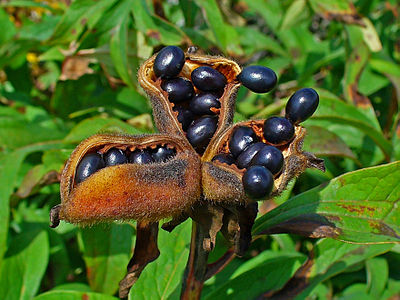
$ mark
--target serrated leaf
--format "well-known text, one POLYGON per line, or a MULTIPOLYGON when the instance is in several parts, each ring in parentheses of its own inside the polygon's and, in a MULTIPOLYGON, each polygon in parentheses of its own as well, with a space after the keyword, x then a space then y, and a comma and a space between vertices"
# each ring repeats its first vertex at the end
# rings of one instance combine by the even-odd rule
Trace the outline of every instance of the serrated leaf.
POLYGON ((161 254, 158 259, 148 265, 141 274, 139 279, 131 289, 129 294, 131 298, 136 300, 141 299, 167 299, 175 290, 181 286, 181 280, 188 256, 191 230, 191 222, 187 221, 177 227, 170 233, 160 229, 158 240, 159 249, 161 254))
POLYGON ((89 284, 93 291, 100 292, 111 295, 115 294, 118 289, 118 283, 124 276, 126 272, 126 267, 129 261, 132 247, 132 240, 134 233, 133 228, 128 224, 112 224, 108 226, 104 224, 87 228, 81 228, 79 234, 79 243, 86 266, 86 271, 89 284))
POLYGON ((108 133, 112 132, 116 133, 135 134, 139 134, 143 133, 143 132, 123 122, 118 119, 110 118, 95 117, 86 119, 76 125, 65 138, 64 141, 68 143, 78 143, 92 135, 99 133, 108 133))
POLYGON ((342 241, 371 244, 376 243, 387 243, 400 242, 400 211, 397 203, 400 198, 400 161, 390 164, 364 169, 342 175, 320 186, 298 195, 258 219, 253 228, 253 233, 258 234, 270 231, 274 228, 290 228, 294 226, 311 234, 331 237, 342 241))
POLYGON ((47 235, 45 231, 36 231, 26 231, 16 236, 12 241, 4 259, 0 274, 0 294, 4 300, 10 299, 31 299, 36 293, 40 287, 40 283, 47 267, 49 251, 49 243, 47 235))

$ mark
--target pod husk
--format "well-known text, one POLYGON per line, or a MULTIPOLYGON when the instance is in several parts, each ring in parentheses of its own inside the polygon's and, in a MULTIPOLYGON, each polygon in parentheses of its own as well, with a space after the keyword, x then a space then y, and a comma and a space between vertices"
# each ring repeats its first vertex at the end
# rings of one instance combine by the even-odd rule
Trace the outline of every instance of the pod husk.
POLYGON ((190 149, 186 141, 170 135, 154 135, 134 136, 112 135, 95 135, 82 142, 74 151, 67 162, 61 177, 61 206, 59 210, 59 218, 68 222, 86 224, 104 221, 133 219, 138 220, 155 221, 178 214, 189 208, 200 198, 201 190, 200 183, 201 165, 199 156, 190 149), (104 152, 113 147, 137 149, 138 148, 154 147, 158 145, 166 145, 174 147, 178 153, 166 162, 145 164, 143 165, 130 163, 106 167, 101 169, 79 184, 74 183, 75 171, 84 154, 96 151, 104 152))
MULTIPOLYGON (((202 169, 202 180, 203 194, 205 198, 211 201, 216 202, 243 204, 249 203, 253 200, 247 196, 243 187, 242 179, 245 169, 240 169, 235 165, 230 165, 216 161, 211 161, 216 154, 223 152, 228 153, 228 142, 233 130, 239 126, 248 126, 253 128, 256 133, 264 143, 269 144, 262 136, 262 126, 265 120, 258 120, 254 121, 247 121, 238 123, 228 129, 214 140, 214 143, 209 146, 208 150, 202 157, 203 162, 202 169)), ((302 151, 303 140, 306 134, 306 129, 300 126, 295 126, 295 134, 293 140, 287 144, 276 147, 281 150, 284 157, 284 163, 282 171, 274 178, 274 187, 269 197, 273 197, 281 193, 286 187, 290 180, 299 175, 308 167, 314 167, 325 171, 323 160, 316 158, 313 154, 302 151)))
MULTIPOLYGON (((227 79, 227 84, 225 87, 223 95, 219 98, 221 105, 219 112, 219 118, 217 128, 213 138, 217 136, 232 124, 237 91, 241 84, 236 80, 236 76, 241 72, 240 66, 234 61, 221 57, 216 57, 204 55, 198 55, 190 53, 185 53, 186 59, 183 69, 178 76, 191 80, 191 72, 195 69, 201 66, 209 66, 224 74, 227 79)), ((157 53, 143 63, 138 72, 138 79, 139 83, 148 95, 151 101, 153 109, 153 114, 156 125, 160 132, 165 133, 170 133, 182 136, 186 136, 181 125, 177 119, 177 113, 173 111, 174 104, 168 100, 168 95, 161 87, 161 79, 156 78, 153 69, 154 63, 157 53)), ((198 91, 195 87, 197 93, 198 91)))

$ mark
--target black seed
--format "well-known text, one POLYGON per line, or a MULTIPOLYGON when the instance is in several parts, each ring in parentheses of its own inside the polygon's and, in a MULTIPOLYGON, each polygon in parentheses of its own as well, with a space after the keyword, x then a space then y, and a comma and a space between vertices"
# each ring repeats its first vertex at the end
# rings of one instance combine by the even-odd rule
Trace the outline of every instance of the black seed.
POLYGON ((234 157, 238 157, 242 151, 243 151, 251 144, 258 141, 259 140, 257 136, 253 130, 249 127, 243 126, 239 126, 241 127, 236 127, 233 132, 229 142, 229 149, 231 153, 234 157))
POLYGON ((155 162, 162 162, 167 160, 172 157, 176 154, 176 150, 165 147, 159 147, 152 151, 152 158, 153 158, 155 162))
POLYGON ((185 132, 189 126, 192 122, 194 118, 194 114, 188 109, 181 107, 174 107, 173 110, 178 112, 177 120, 181 123, 182 127, 182 128, 185 132))
POLYGON ((107 166, 112 166, 120 164, 123 164, 127 162, 127 158, 123 152, 122 150, 115 148, 110 148, 112 149, 108 150, 106 154, 104 154, 104 159, 106 167, 107 166))
POLYGON ((189 100, 193 97, 194 93, 193 85, 190 81, 180 77, 179 78, 175 78, 168 80, 163 81, 161 85, 162 89, 168 93, 168 97, 169 101, 176 103, 185 101, 189 100))
POLYGON ((200 151, 204 150, 214 134, 216 130, 217 126, 217 118, 215 117, 206 116, 198 119, 193 122, 189 127, 187 131, 187 139, 196 150, 200 151))
POLYGON ((286 105, 286 118, 290 120, 294 124, 298 124, 304 121, 310 117, 314 113, 318 106, 319 102, 319 98, 318 94, 314 89, 310 88, 304 88, 297 91, 291 96, 286 105))
POLYGON ((203 91, 216 91, 224 89, 224 88, 227 83, 227 79, 223 74, 216 70, 210 67, 206 66, 202 66, 192 71, 191 76, 192 81, 195 86, 199 89, 203 91))
POLYGON ((79 183, 83 181, 100 169, 104 167, 104 163, 103 159, 101 155, 97 153, 92 153, 83 157, 81 161, 80 161, 76 170, 75 183, 79 183))
POLYGON ((185 56, 183 51, 179 47, 173 46, 167 46, 162 49, 157 55, 155 59, 153 69, 156 76, 160 77, 165 79, 172 78, 178 75, 182 69, 185 62, 185 56))
POLYGON ((242 178, 244 189, 247 195, 252 198, 257 199, 264 198, 268 196, 271 192, 273 187, 273 176, 269 170, 262 166, 250 166, 244 174, 242 178))
POLYGON ((138 149, 131 153, 129 157, 129 161, 130 163, 141 164, 146 164, 154 162, 154 161, 150 152, 151 151, 145 150, 140 150, 138 149))
POLYGON ((273 175, 277 174, 281 171, 283 166, 284 158, 281 151, 277 148, 273 146, 266 145, 266 146, 259 151, 254 157, 251 161, 250 165, 261 165, 267 168, 273 175))
POLYGON ((294 134, 294 128, 292 124, 288 119, 280 117, 271 117, 265 121, 263 128, 263 133, 266 140, 270 143, 274 145, 280 145, 284 144, 288 142, 293 138, 294 134))
POLYGON ((212 161, 217 161, 231 165, 235 163, 235 160, 232 155, 225 153, 215 155, 212 159, 212 161))
POLYGON ((260 142, 249 145, 238 157, 237 160, 237 165, 240 169, 249 167, 251 161, 256 154, 263 148, 267 146, 267 145, 261 142, 260 142))
POLYGON ((213 108, 220 108, 221 106, 220 102, 219 102, 217 97, 214 94, 210 93, 205 93, 203 94, 199 94, 192 98, 189 104, 190 110, 194 113, 198 115, 212 115, 217 114, 209 109, 213 108))
POLYGON ((236 78, 246 87, 252 91, 258 93, 265 93, 271 90, 276 85, 277 81, 277 77, 275 73, 272 69, 262 66, 248 66, 243 69, 241 73, 236 78))

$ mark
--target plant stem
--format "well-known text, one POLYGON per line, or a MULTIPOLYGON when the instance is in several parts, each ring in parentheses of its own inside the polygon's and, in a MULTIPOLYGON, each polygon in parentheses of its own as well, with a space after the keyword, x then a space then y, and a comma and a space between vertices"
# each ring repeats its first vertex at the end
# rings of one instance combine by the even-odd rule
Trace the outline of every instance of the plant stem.
POLYGON ((204 230, 204 228, 194 221, 192 223, 192 233, 191 240, 189 257, 187 265, 185 270, 182 287, 181 296, 181 300, 195 300, 200 299, 201 294, 205 278, 207 267, 207 261, 209 253, 208 251, 204 250, 203 244, 205 239, 208 237, 208 231, 204 230))

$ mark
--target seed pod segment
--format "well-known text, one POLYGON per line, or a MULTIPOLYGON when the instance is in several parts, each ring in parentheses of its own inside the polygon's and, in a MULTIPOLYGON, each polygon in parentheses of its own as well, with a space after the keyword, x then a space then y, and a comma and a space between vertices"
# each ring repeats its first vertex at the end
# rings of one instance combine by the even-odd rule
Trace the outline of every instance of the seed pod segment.
MULTIPOLYGON (((241 68, 235 62, 225 58, 189 53, 185 53, 185 62, 181 71, 176 78, 182 78, 191 81, 191 75, 194 70, 200 67, 209 67, 221 73, 226 79, 226 84, 221 94, 216 93, 220 106, 211 107, 210 115, 216 115, 218 118, 217 126, 213 138, 232 124, 236 94, 240 84, 236 79, 237 75, 241 73, 241 68)), ((153 113, 156 125, 160 132, 167 133, 175 135, 186 136, 187 122, 178 122, 178 113, 185 109, 190 109, 188 101, 184 103, 173 103, 168 97, 168 93, 162 89, 163 79, 154 73, 154 63, 157 53, 143 63, 138 72, 138 79, 139 83, 148 95, 149 95, 153 109, 153 113)), ((194 86, 195 94, 200 95, 208 91, 202 91, 194 86)), ((192 116, 194 121, 203 116, 194 114, 192 116)))
POLYGON ((95 135, 85 140, 74 150, 65 167, 61 177, 61 206, 59 210, 59 218, 72 223, 80 223, 87 224, 104 221, 133 219, 137 220, 156 221, 171 216, 179 214, 200 198, 201 189, 200 184, 201 165, 199 156, 192 149, 187 141, 173 136, 162 134, 135 136, 113 135, 95 135), (128 155, 138 150, 148 151, 154 153, 160 146, 175 150, 163 161, 153 162, 145 164, 129 163, 107 166, 96 171, 80 183, 76 183, 76 173, 77 167, 82 159, 91 153, 105 154, 111 149, 118 149, 128 155))
MULTIPOLYGON (((263 129, 264 120, 258 120, 256 121, 246 121, 235 124, 226 130, 213 141, 202 158, 203 163, 202 170, 202 180, 203 194, 205 198, 214 202, 233 203, 248 203, 254 200, 247 195, 242 183, 242 179, 247 169, 239 169, 237 160, 235 164, 228 164, 213 158, 221 154, 230 155, 229 146, 229 142, 236 128, 243 127, 249 127, 255 132, 260 141, 268 145, 272 145, 264 138, 263 129)), ((324 170, 323 160, 316 158, 313 154, 302 151, 302 144, 306 133, 306 129, 300 126, 295 126, 295 131, 294 138, 288 143, 277 147, 282 153, 284 160, 282 171, 274 176, 273 188, 271 194, 263 199, 280 194, 286 187, 289 181, 303 172, 306 168, 313 167, 324 170)))

